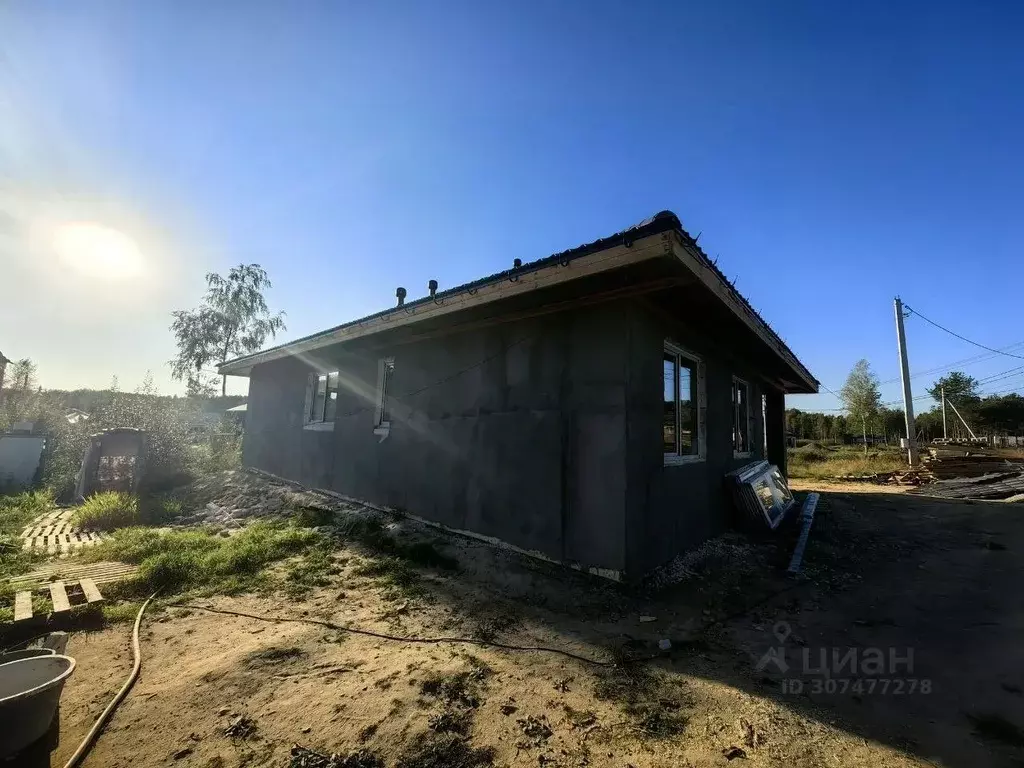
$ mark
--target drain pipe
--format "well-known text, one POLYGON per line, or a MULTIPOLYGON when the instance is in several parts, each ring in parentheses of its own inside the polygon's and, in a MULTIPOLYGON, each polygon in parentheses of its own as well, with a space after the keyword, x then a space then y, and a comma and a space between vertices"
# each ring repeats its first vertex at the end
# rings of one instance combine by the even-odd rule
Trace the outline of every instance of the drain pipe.
POLYGON ((795 575, 799 573, 804 553, 811 528, 816 508, 820 495, 816 493, 810 493, 803 504, 800 517, 801 523, 801 529, 797 543, 787 570, 787 575, 795 575))

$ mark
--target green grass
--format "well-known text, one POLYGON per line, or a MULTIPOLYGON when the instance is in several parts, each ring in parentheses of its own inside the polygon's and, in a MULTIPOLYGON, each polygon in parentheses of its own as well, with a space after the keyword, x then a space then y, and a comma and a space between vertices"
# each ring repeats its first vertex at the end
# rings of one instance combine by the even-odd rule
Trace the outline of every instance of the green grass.
POLYGON ((53 509, 54 503, 53 495, 47 490, 20 493, 16 495, 0 496, 0 597, 7 598, 10 591, 6 579, 29 570, 36 556, 23 550, 20 535, 23 529, 39 516, 53 509))
POLYGON ((109 530, 140 525, 160 525, 180 515, 182 510, 181 501, 170 497, 159 495, 147 495, 140 497, 121 492, 101 492, 89 497, 76 509, 73 519, 74 524, 88 529, 109 530))
POLYGON ((52 493, 48 490, 22 492, 16 495, 0 496, 0 535, 17 536, 26 525, 40 515, 53 509, 54 505, 54 499, 52 493))
POLYGON ((385 557, 364 563, 353 569, 353 574, 357 576, 364 576, 376 579, 386 598, 396 600, 401 598, 412 600, 426 597, 428 592, 423 583, 420 574, 412 568, 403 560, 396 557, 385 557))
POLYGON ((120 529, 87 553, 88 559, 97 561, 110 559, 136 564, 140 567, 134 583, 142 591, 163 590, 165 594, 197 588, 210 593, 234 593, 261 586, 265 580, 264 569, 273 563, 304 551, 321 543, 324 539, 314 531, 292 524, 258 521, 248 526, 235 535, 224 538, 207 529, 161 531, 140 527, 120 529))
POLYGON ((869 447, 866 456, 862 446, 836 445, 827 445, 810 443, 804 446, 789 450, 787 457, 787 473, 790 478, 814 479, 818 480, 842 477, 846 475, 865 475, 902 470, 908 468, 905 456, 898 447, 887 447, 879 446, 869 447))
POLYGON ((285 589, 291 596, 299 596, 312 588, 326 586, 331 583, 331 577, 336 575, 341 571, 332 556, 332 549, 330 541, 326 539, 321 539, 300 558, 288 564, 285 574, 285 589))
POLYGON ((107 491, 94 494, 88 498, 75 510, 72 520, 73 524, 83 528, 101 530, 111 530, 141 524, 142 520, 138 498, 130 493, 107 491))

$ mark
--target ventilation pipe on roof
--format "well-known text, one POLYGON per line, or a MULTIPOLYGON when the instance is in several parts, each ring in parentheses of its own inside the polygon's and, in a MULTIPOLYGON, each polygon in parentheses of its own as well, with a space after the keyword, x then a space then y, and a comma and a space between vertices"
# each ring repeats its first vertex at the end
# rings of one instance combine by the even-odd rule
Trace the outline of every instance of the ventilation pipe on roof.
POLYGON ((428 288, 430 297, 433 298, 435 295, 438 287, 438 283, 436 279, 431 279, 428 283, 428 288))
POLYGON ((406 288, 399 286, 396 291, 397 303, 399 307, 403 306, 407 293, 406 288))
POLYGON ((519 258, 515 258, 513 264, 513 269, 517 269, 521 268, 522 264, 522 260, 519 258))

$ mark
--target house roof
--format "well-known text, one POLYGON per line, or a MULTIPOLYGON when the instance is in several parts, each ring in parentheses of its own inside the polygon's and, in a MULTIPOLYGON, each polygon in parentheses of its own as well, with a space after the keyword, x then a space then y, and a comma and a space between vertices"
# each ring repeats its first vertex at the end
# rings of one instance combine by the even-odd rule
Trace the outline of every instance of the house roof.
POLYGON ((441 304, 448 298, 467 294, 473 296, 483 287, 507 283, 510 279, 521 280, 523 276, 558 266, 568 266, 576 260, 619 246, 630 247, 634 242, 653 235, 675 232, 704 268, 714 276, 715 286, 735 303, 733 309, 748 315, 745 319, 795 371, 815 393, 819 383, 772 328, 739 292, 682 226, 678 217, 672 211, 664 210, 633 226, 609 236, 438 292, 433 296, 427 296, 285 343, 221 363, 218 367, 223 374, 247 375, 255 365, 342 341, 352 335, 345 332, 359 329, 358 336, 367 335, 389 327, 380 322, 404 313, 415 314, 417 308, 441 304))

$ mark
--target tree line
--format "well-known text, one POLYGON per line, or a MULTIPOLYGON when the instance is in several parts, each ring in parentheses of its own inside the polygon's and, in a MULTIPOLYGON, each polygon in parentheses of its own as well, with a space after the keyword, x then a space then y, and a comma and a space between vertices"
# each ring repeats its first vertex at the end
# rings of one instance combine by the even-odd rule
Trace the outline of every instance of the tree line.
MULTIPOLYGON (((871 370, 868 360, 860 360, 854 367, 839 394, 846 413, 832 414, 788 409, 786 413, 787 431, 793 438, 841 443, 850 442, 879 442, 896 443, 905 435, 905 420, 903 410, 886 406, 881 401, 878 379, 871 370)), ((1024 397, 1015 393, 999 395, 982 395, 979 391, 979 381, 961 371, 954 371, 936 380, 927 390, 933 401, 929 410, 923 410, 915 415, 916 438, 921 442, 943 437, 943 418, 941 402, 944 391, 947 404, 946 417, 946 435, 952 439, 969 438, 969 433, 963 420, 977 436, 998 435, 1024 435, 1024 397), (955 415, 954 406, 964 420, 955 415)))

